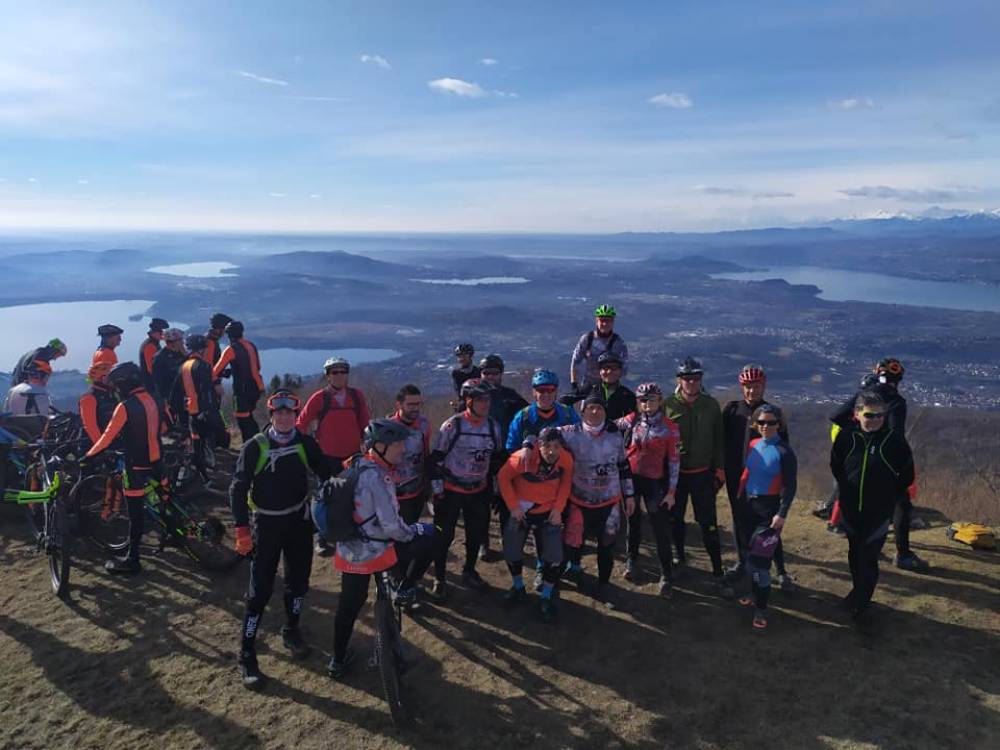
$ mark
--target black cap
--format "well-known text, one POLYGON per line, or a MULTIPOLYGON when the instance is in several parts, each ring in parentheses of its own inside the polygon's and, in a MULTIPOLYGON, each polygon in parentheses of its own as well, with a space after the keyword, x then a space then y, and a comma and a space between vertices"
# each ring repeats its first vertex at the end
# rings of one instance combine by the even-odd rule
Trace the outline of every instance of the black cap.
POLYGON ((169 322, 161 318, 152 318, 149 324, 149 330, 152 331, 162 332, 169 328, 169 322))
POLYGON ((232 321, 231 317, 220 312, 217 312, 210 317, 210 326, 215 329, 223 329, 232 321))
POLYGON ((585 410, 588 406, 596 404, 606 410, 607 408, 606 402, 604 398, 598 394, 592 393, 586 397, 583 403, 583 407, 585 410))
POLYGON ((598 357, 597 360, 598 365, 613 364, 623 365, 621 357, 616 353, 610 350, 602 352, 598 357))
POLYGON ((123 334, 125 332, 121 328, 113 324, 104 324, 99 326, 97 330, 98 335, 103 337, 123 334))

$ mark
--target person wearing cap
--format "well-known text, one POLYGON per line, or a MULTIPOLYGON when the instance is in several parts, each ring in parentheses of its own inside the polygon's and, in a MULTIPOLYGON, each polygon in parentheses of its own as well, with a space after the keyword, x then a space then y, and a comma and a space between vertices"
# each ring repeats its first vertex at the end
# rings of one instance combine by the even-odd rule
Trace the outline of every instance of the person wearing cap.
POLYGON ((430 594, 439 601, 447 599, 446 566, 447 552, 453 540, 459 515, 463 517, 466 538, 462 582, 468 587, 481 590, 489 586, 475 570, 480 548, 489 532, 490 506, 493 495, 493 480, 505 455, 499 426, 489 413, 492 388, 481 379, 472 379, 463 384, 461 395, 466 407, 464 412, 452 416, 441 425, 430 459, 430 471, 434 510, 434 524, 442 530, 443 540, 435 561, 435 577, 430 594))
POLYGON ((91 385, 89 391, 79 398, 78 406, 82 424, 86 435, 92 444, 96 443, 107 426, 118 403, 114 392, 107 382, 107 377, 112 368, 106 363, 102 362, 92 365, 89 369, 87 377, 91 385))
POLYGON ((66 355, 67 347, 60 339, 54 338, 45 345, 28 352, 23 355, 12 370, 10 384, 15 387, 26 379, 26 368, 34 361, 44 361, 51 365, 52 361, 66 355))
POLYGON ((633 391, 620 382, 624 371, 624 364, 619 354, 613 351, 607 351, 600 354, 597 358, 599 380, 583 391, 582 396, 578 390, 576 400, 580 400, 587 395, 595 395, 600 397, 606 405, 607 417, 610 421, 616 421, 636 411, 637 405, 636 396, 633 391))
POLYGON ((740 547, 744 567, 749 578, 753 595, 739 600, 742 605, 755 607, 752 623, 754 632, 761 633, 767 629, 767 606, 771 583, 770 568, 789 509, 795 496, 797 483, 797 460, 794 452, 780 434, 784 419, 782 411, 772 404, 762 403, 752 412, 752 423, 759 436, 750 439, 738 489, 737 511, 741 517, 737 528, 742 536, 740 547))
POLYGON ((627 519, 626 559, 623 577, 634 582, 638 576, 638 560, 641 543, 641 506, 645 506, 654 534, 660 567, 659 593, 665 598, 672 598, 672 567, 670 533, 670 512, 675 503, 680 463, 679 453, 680 433, 677 425, 662 414, 662 391, 657 383, 649 382, 638 385, 637 390, 638 410, 616 421, 623 434, 626 454, 632 474, 636 497, 634 512, 627 519))
POLYGON ((92 365, 101 362, 105 362, 113 367, 119 362, 115 350, 120 344, 122 340, 123 329, 113 324, 104 324, 99 326, 97 332, 100 339, 99 345, 92 358, 92 365))
POLYGON ((215 466, 214 450, 220 443, 220 436, 226 429, 219 416, 219 405, 212 378, 212 367, 204 358, 208 338, 200 334, 189 334, 185 343, 189 354, 180 367, 169 397, 170 404, 178 404, 182 407, 177 413, 181 425, 187 428, 191 436, 194 464, 207 481, 207 470, 215 466))
MULTIPOLYGON (((750 442, 760 436, 752 417, 756 409, 769 403, 764 398, 766 386, 766 374, 762 366, 750 363, 744 366, 737 375, 743 398, 728 402, 723 408, 722 413, 725 448, 724 466, 727 492, 733 518, 733 534, 739 561, 727 574, 732 581, 742 578, 744 571, 745 549, 742 542, 749 537, 749 533, 740 529, 739 488, 750 442)), ((782 544, 779 536, 773 558, 776 571, 775 579, 779 587, 786 593, 794 590, 794 582, 786 570, 782 544)), ((778 434, 785 444, 789 444, 789 437, 785 421, 781 420, 778 434)))
POLYGON ((550 622, 554 614, 554 590, 560 576, 563 558, 562 531, 562 516, 569 498, 573 473, 573 457, 565 447, 559 428, 550 426, 545 428, 526 445, 512 454, 498 472, 497 483, 508 512, 503 528, 504 557, 512 577, 512 586, 505 596, 506 601, 511 604, 526 600, 527 594, 523 578, 523 548, 529 532, 535 535, 542 582, 538 587, 540 593, 539 614, 543 621, 550 622))
POLYGON ((168 405, 174 414, 180 414, 183 408, 183 403, 172 403, 170 399, 174 384, 181 365, 186 358, 186 351, 184 347, 184 332, 177 328, 169 328, 163 332, 164 347, 155 354, 153 359, 152 370, 155 393, 164 403, 168 405))
POLYGON ((627 370, 628 350, 625 341, 614 329, 616 318, 616 310, 612 305, 601 304, 594 310, 595 327, 581 336, 572 354, 570 366, 570 382, 574 391, 586 393, 591 386, 599 381, 598 357, 605 352, 611 352, 617 355, 623 367, 623 372, 627 370))
POLYGON ((409 431, 405 444, 403 460, 393 467, 392 473, 396 483, 396 496, 399 503, 399 514, 407 524, 419 521, 429 492, 429 481, 428 464, 432 439, 432 430, 429 420, 422 413, 423 397, 419 388, 411 383, 400 388, 395 397, 395 410, 389 419, 400 424, 409 431))
POLYGON ((330 476, 329 467, 316 441, 295 428, 300 401, 288 390, 279 390, 267 400, 270 421, 263 431, 244 443, 238 457, 229 491, 231 508, 234 520, 237 552, 250 557, 250 575, 240 636, 240 647, 237 663, 239 676, 244 687, 255 690, 266 680, 257 665, 256 638, 261 618, 272 593, 279 560, 284 559, 284 604, 286 620, 281 632, 283 644, 295 658, 305 658, 310 652, 299 627, 304 598, 308 590, 312 564, 312 542, 313 526, 307 501, 310 471, 324 481, 330 476), (252 515, 249 501, 253 497, 252 515))
POLYGON ((213 367, 212 379, 219 380, 229 368, 233 382, 233 412, 238 424, 244 443, 258 433, 260 428, 254 418, 253 413, 264 390, 264 383, 261 376, 259 354, 256 346, 250 341, 244 338, 244 327, 242 323, 234 320, 227 324, 225 330, 230 342, 213 367))
POLYGON ((48 417, 50 413, 51 399, 46 386, 52 369, 48 361, 42 360, 35 360, 28 364, 24 371, 26 380, 10 388, 6 396, 2 410, 16 416, 37 415, 48 417))
POLYGON ((674 567, 686 564, 685 545, 686 528, 685 517, 689 501, 693 507, 695 518, 701 528, 704 546, 711 562, 713 578, 719 594, 725 598, 734 597, 733 587, 725 580, 722 562, 720 537, 717 525, 716 494, 725 482, 724 467, 724 440, 721 410, 717 400, 708 394, 703 387, 704 370, 698 360, 688 356, 677 368, 677 384, 675 392, 666 399, 664 411, 667 417, 679 426, 681 437, 681 466, 673 515, 674 567))
POLYGON ((416 606, 416 585, 438 553, 442 538, 431 523, 408 523, 400 517, 393 471, 405 458, 410 429, 392 419, 375 419, 367 425, 364 434, 364 452, 351 467, 357 475, 354 497, 355 517, 362 529, 358 538, 337 542, 333 568, 341 572, 341 590, 334 622, 334 649, 327 670, 332 679, 341 679, 354 659, 349 643, 357 617, 367 599, 372 575, 392 568, 399 584, 394 596, 396 602, 408 610, 416 606))
POLYGON ((481 371, 473 362, 475 350, 471 343, 460 343, 454 348, 453 352, 456 359, 456 366, 450 371, 457 400, 452 402, 455 411, 461 411, 465 408, 460 399, 461 386, 467 380, 481 377, 481 371))
POLYGON ((148 390, 155 391, 155 386, 152 371, 153 359, 160 350, 165 330, 169 329, 169 323, 161 318, 152 318, 149 324, 149 331, 139 348, 138 363, 148 390))
POLYGON ((607 421, 605 402, 599 395, 593 394, 584 399, 581 423, 559 428, 566 444, 575 459, 571 491, 564 522, 564 541, 569 562, 565 575, 579 586, 582 578, 582 547, 587 536, 597 538, 598 584, 593 593, 596 599, 609 609, 618 606, 610 582, 612 572, 614 546, 623 516, 630 516, 634 511, 634 491, 630 466, 625 454, 623 437, 614 422, 607 421))

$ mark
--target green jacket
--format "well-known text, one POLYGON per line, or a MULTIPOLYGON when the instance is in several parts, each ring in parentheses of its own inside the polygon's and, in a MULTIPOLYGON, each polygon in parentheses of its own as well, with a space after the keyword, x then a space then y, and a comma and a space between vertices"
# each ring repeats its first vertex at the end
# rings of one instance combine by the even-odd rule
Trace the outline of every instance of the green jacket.
POLYGON ((703 392, 690 406, 680 393, 674 393, 665 400, 665 415, 679 426, 681 438, 680 454, 682 471, 701 469, 718 469, 724 467, 724 446, 722 413, 719 404, 715 398, 703 392))

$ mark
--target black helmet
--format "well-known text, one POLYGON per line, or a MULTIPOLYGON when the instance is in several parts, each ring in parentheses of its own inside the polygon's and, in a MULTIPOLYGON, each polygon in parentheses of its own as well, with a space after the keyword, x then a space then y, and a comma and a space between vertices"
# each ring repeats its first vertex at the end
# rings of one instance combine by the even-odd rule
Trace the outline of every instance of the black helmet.
POLYGON ((192 352, 198 352, 203 350, 207 347, 208 343, 207 337, 201 334, 194 333, 187 336, 185 342, 186 348, 192 352))
POLYGON ((242 338, 244 333, 244 327, 241 321, 231 320, 225 327, 225 332, 231 339, 235 338, 236 339, 242 338))
POLYGON ((366 449, 370 449, 377 443, 388 445, 395 442, 406 441, 412 432, 400 423, 390 419, 383 418, 370 421, 363 434, 363 441, 366 449))
POLYGON ((224 329, 232 320, 232 318, 220 312, 217 312, 210 317, 210 327, 214 329, 224 329))
POLYGON ((125 396, 133 390, 143 385, 143 378, 138 366, 132 362, 124 362, 115 366, 110 372, 107 377, 108 384, 115 388, 121 396, 125 396))
POLYGON ((99 336, 104 337, 119 335, 124 333, 123 329, 113 324, 104 324, 98 327, 97 332, 99 336))
POLYGON ((597 361, 599 367, 603 365, 612 364, 622 365, 623 363, 621 357, 615 352, 609 350, 603 352, 598 356, 597 361))
POLYGON ((489 384, 479 378, 472 378, 465 381, 462 385, 460 391, 460 396, 464 399, 490 395, 492 390, 489 384))
POLYGON ((498 370, 503 373, 505 366, 504 360, 498 354, 489 354, 482 359, 479 364, 480 370, 498 370))
POLYGON ((700 362, 692 357, 689 356, 682 361, 678 366, 676 373, 677 376, 694 375, 703 375, 704 371, 700 362))
POLYGON ((150 320, 149 327, 150 331, 162 332, 169 328, 169 322, 161 318, 155 317, 150 320))
POLYGON ((467 355, 472 356, 475 352, 473 345, 468 343, 459 343, 454 349, 454 353, 456 356, 461 355, 467 355))
POLYGON ((881 378, 881 382, 896 383, 901 381, 905 373, 905 369, 902 364, 897 358, 891 357, 887 357, 880 360, 873 369, 873 372, 881 378))

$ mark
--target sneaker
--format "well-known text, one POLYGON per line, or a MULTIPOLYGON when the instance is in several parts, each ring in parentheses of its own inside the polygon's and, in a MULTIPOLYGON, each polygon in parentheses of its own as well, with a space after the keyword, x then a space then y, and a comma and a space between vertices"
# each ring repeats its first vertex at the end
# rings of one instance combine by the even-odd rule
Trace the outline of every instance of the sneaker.
POLYGON ((894 562, 896 566, 901 569, 919 573, 927 572, 931 566, 927 562, 920 558, 915 553, 911 553, 903 556, 896 555, 894 562))
POLYGON ((416 611, 419 607, 417 587, 404 588, 406 589, 401 588, 396 590, 394 597, 395 600, 405 612, 410 613, 416 611))
POLYGON ((139 561, 127 558, 112 558, 105 563, 105 571, 110 574, 115 575, 134 575, 140 573, 142 569, 139 561))
POLYGON ((242 685, 246 688, 252 690, 259 689, 264 683, 266 678, 260 670, 258 665, 256 653, 253 651, 241 651, 238 657, 237 666, 242 685))
POLYGON ((846 533, 840 525, 828 525, 826 529, 828 533, 832 534, 836 536, 846 536, 846 533))
POLYGON ((794 594, 798 588, 793 579, 787 572, 778 574, 775 578, 778 587, 784 594, 794 594))
POLYGON ((324 540, 319 540, 315 542, 314 550, 314 554, 319 557, 332 557, 335 553, 335 546, 329 544, 324 540))
POLYGON ((812 515, 818 518, 826 520, 830 518, 831 512, 831 507, 827 503, 823 503, 812 511, 812 515))
POLYGON ((839 601, 837 605, 839 609, 848 612, 853 612, 856 607, 856 592, 852 589, 848 594, 839 601))
POLYGON ((714 577, 714 584, 719 595, 722 599, 730 600, 735 597, 735 591, 731 584, 726 581, 724 576, 720 574, 720 575, 714 577))
POLYGON ((617 608, 617 598, 614 590, 610 583, 598 585, 594 594, 594 599, 605 607, 606 609, 613 610, 617 608))
POLYGON ((470 588, 478 590, 483 590, 489 587, 489 584, 481 577, 477 571, 473 570, 467 570, 462 572, 462 583, 470 588))
POLYGON ((328 676, 337 680, 342 679, 347 673, 354 660, 354 652, 348 649, 343 660, 339 661, 334 657, 331 657, 327 669, 328 676))
POLYGON ((631 557, 627 557, 625 561, 624 568, 622 575, 624 579, 634 583, 637 578, 637 562, 631 557))
POLYGON ((442 579, 434 579, 429 590, 429 595, 435 602, 442 603, 446 602, 448 598, 448 587, 446 581, 442 579))
POLYGON ((538 607, 539 616, 542 621, 549 624, 554 619, 555 613, 555 604, 553 598, 541 598, 538 607))
POLYGON ((528 596, 526 589, 513 586, 503 594, 503 598, 506 604, 511 605, 517 604, 526 600, 528 596))
POLYGON ((757 609, 754 614, 752 622, 753 632, 757 634, 763 634, 766 632, 768 624, 766 614, 763 610, 757 609))
POLYGON ((684 567, 686 564, 686 554, 677 554, 675 553, 672 557, 672 563, 674 567, 684 567))
POLYGON ((284 626, 281 631, 283 645, 288 648, 294 659, 304 659, 311 653, 311 649, 305 642, 298 627, 284 626))
POLYGON ((723 576, 727 583, 731 585, 735 584, 746 576, 745 569, 740 563, 725 571, 724 576, 723 576))
POLYGON ((671 580, 665 577, 661 577, 658 584, 658 594, 663 598, 670 601, 673 597, 673 589, 671 580))

